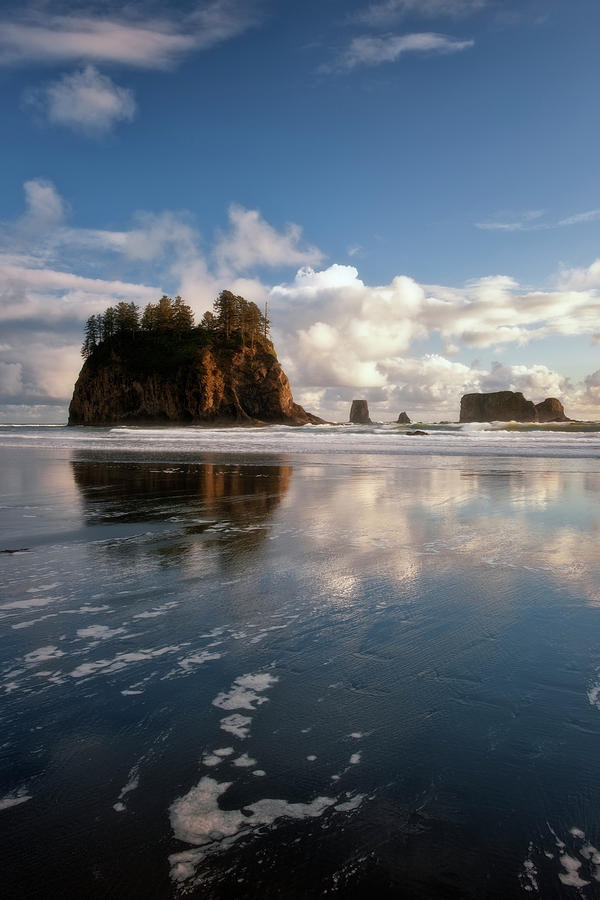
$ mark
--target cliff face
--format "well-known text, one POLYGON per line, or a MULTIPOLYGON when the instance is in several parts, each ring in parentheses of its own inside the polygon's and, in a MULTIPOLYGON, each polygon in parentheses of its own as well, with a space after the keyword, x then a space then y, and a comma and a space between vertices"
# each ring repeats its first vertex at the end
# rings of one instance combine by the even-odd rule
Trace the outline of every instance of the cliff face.
POLYGON ((363 399, 354 399, 352 402, 349 417, 350 423, 357 424, 372 424, 369 414, 368 405, 367 401, 363 399))
POLYGON ((537 405, 525 398, 521 392, 501 391, 500 392, 464 394, 461 400, 460 422, 483 422, 498 421, 537 422, 569 421, 565 414, 561 403, 555 398, 548 398, 537 405))
POLYGON ((543 401, 535 405, 539 422, 548 422, 571 421, 566 415, 562 404, 557 398, 547 398, 543 401))
POLYGON ((69 411, 69 425, 157 424, 177 423, 182 424, 253 424, 276 423, 298 425, 322 422, 294 402, 288 381, 270 344, 257 343, 254 347, 242 346, 237 349, 213 347, 196 348, 185 360, 164 365, 159 348, 156 352, 156 365, 149 364, 147 357, 125 352, 117 345, 104 350, 103 354, 90 356, 84 364, 76 383, 69 411))

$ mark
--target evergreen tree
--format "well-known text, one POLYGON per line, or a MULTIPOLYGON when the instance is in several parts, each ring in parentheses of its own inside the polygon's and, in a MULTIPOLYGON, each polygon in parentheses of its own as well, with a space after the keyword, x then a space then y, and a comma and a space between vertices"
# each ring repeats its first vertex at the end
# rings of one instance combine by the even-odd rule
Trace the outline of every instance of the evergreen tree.
POLYGON ((204 330, 214 334, 218 329, 218 323, 217 319, 214 314, 210 311, 206 311, 204 314, 200 324, 200 327, 204 330))
POLYGON ((174 318, 173 303, 172 299, 165 295, 163 295, 158 302, 156 309, 156 328, 160 331, 170 331, 174 329, 174 318))
POLYGON ((116 315, 114 307, 108 307, 105 311, 103 315, 98 316, 101 322, 101 340, 105 341, 111 338, 115 332, 115 321, 116 315))
POLYGON ((155 330, 157 325, 156 315, 157 305, 149 302, 144 309, 141 320, 141 328, 146 331, 151 331, 155 330))
POLYGON ((120 334, 132 334, 139 330, 140 325, 139 310, 135 303, 129 303, 121 301, 117 306, 115 310, 115 333, 120 334))
POLYGON ((263 324, 264 318, 256 304, 252 301, 247 304, 246 317, 246 323, 249 340, 253 348, 257 337, 261 336, 263 329, 263 324))
POLYGON ((179 294, 172 303, 173 326, 175 331, 181 334, 191 331, 194 326, 194 317, 193 312, 190 306, 184 303, 179 294))
POLYGON ((101 337, 99 323, 96 316, 92 315, 87 319, 84 332, 84 340, 81 351, 82 356, 86 358, 91 355, 96 348, 101 337))
POLYGON ((237 299, 229 290, 221 291, 214 303, 214 310, 217 320, 218 329, 224 333, 228 340, 235 328, 239 317, 237 299))

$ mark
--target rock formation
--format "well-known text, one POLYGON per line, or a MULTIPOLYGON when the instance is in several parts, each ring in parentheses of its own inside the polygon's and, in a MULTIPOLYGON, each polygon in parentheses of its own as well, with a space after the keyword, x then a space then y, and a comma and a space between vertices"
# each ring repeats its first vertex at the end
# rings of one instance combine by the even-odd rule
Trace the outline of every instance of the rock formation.
POLYGON ((397 424, 403 424, 410 425, 411 421, 406 412, 402 411, 399 415, 397 420, 397 424))
POLYGON ((562 403, 557 398, 547 398, 536 405, 537 417, 537 422, 550 422, 571 421, 565 414, 562 403))
POLYGON ((153 344, 151 338, 138 333, 134 342, 128 344, 115 340, 104 342, 86 359, 76 383, 69 411, 69 425, 166 424, 250 424, 279 423, 293 425, 322 422, 293 401, 288 380, 279 363, 270 341, 258 340, 252 345, 232 346, 216 341, 206 347, 188 344, 183 347, 175 342, 171 347, 153 344))
POLYGON ((349 420, 351 424, 372 424, 369 414, 368 405, 367 401, 363 399, 353 399, 351 406, 349 420))
POLYGON ((497 421, 538 422, 569 421, 565 414, 561 403, 556 398, 548 398, 537 405, 525 398, 521 392, 501 391, 489 393, 474 393, 462 395, 460 411, 460 423, 497 421))

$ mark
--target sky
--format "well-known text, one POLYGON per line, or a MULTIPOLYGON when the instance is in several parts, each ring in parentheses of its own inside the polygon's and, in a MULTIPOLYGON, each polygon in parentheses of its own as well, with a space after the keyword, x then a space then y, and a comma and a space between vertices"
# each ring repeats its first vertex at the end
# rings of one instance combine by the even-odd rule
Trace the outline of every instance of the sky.
POLYGON ((600 4, 595 0, 190 0, 184 2, 39 0, 17 4, 0 1, 0 422, 63 423, 81 361, 80 350, 85 319, 124 299, 143 305, 165 294, 182 296, 200 317, 224 287, 268 307, 273 341, 298 403, 330 420, 345 421, 353 397, 367 398, 372 418, 389 421, 405 409, 414 420, 456 420, 463 392, 520 389, 530 400, 559 397, 572 417, 600 420, 600 53, 600 4))

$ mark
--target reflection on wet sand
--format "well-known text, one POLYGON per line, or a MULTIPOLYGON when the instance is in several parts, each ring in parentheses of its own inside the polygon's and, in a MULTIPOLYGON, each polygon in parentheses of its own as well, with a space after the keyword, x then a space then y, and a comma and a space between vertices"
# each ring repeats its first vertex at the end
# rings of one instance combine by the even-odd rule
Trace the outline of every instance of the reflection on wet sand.
MULTIPOLYGON (((261 545, 270 529, 270 519, 288 490, 293 467, 287 465, 251 466, 241 464, 213 463, 191 464, 156 462, 132 462, 80 459, 75 458, 71 462, 74 480, 84 501, 84 518, 87 526, 119 526, 149 524, 168 534, 169 542, 157 548, 164 561, 179 560, 182 553, 193 549, 195 537, 201 536, 206 547, 215 544, 224 552, 252 552, 261 545)), ((148 545, 119 542, 119 552, 148 551, 148 545)))

